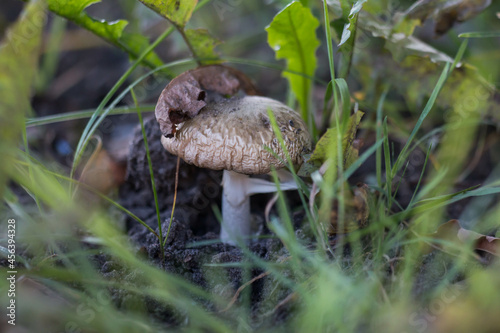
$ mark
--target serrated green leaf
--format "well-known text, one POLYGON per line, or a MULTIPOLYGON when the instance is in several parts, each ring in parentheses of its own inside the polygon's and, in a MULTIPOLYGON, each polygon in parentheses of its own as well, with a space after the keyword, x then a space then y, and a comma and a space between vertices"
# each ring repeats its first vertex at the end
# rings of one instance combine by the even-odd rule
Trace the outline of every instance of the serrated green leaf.
MULTIPOLYGON (((52 12, 73 22, 78 25, 88 30, 112 44, 128 53, 133 58, 137 58, 141 53, 143 49, 149 45, 148 39, 140 34, 134 33, 128 33, 124 31, 125 27, 129 24, 127 20, 118 20, 113 22, 109 22, 102 20, 97 20, 88 15, 84 10, 92 4, 98 3, 102 0, 73 0, 69 1, 57 0, 47 0, 48 9, 52 12)), ((144 64, 152 68, 160 66, 164 63, 155 53, 150 53, 144 61, 144 64)))
MULTIPOLYGON (((330 152, 332 149, 336 151, 337 143, 337 134, 338 128, 334 127, 327 130, 325 134, 319 140, 309 160, 310 163, 321 163, 325 162, 327 158, 333 156, 330 152)), ((360 111, 358 111, 350 117, 343 138, 342 146, 344 159, 344 164, 349 158, 349 162, 352 163, 352 157, 354 152, 351 153, 352 146, 359 124, 364 113, 360 111)), ((333 161, 337 160, 336 156, 333 161)))
MULTIPOLYGON (((316 66, 316 61, 315 52, 320 43, 316 36, 316 30, 319 25, 319 21, 313 16, 309 8, 304 7, 300 2, 293 2, 276 15, 271 23, 266 29, 268 33, 268 42, 275 52, 277 59, 286 59, 288 69, 294 71, 313 77, 316 66)), ((308 106, 311 83, 307 77, 289 73, 282 74, 290 81, 291 88, 300 104, 302 117, 308 122, 308 106)))
POLYGON ((213 61, 218 59, 218 55, 214 49, 217 45, 221 44, 221 41, 211 36, 207 29, 189 29, 185 31, 186 36, 193 48, 197 58, 206 59, 214 59, 214 60, 202 60, 201 63, 205 65, 216 62, 218 61, 213 61))
POLYGON ((12 168, 12 162, 15 156, 17 146, 20 141, 24 122, 24 117, 30 110, 29 99, 37 68, 42 30, 45 20, 46 3, 42 0, 32 0, 26 7, 20 19, 9 29, 0 48, 0 155, 2 159, 0 166, 0 195, 3 195, 9 172, 12 168))
POLYGON ((167 19, 177 26, 183 28, 190 19, 195 7, 198 2, 197 0, 138 0, 154 11, 167 19))

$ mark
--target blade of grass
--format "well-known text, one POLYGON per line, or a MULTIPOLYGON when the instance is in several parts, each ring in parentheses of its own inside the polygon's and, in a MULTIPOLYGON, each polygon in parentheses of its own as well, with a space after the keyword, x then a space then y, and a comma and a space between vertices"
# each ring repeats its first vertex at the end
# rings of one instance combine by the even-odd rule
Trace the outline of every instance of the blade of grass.
POLYGON ((413 208, 410 209, 410 210, 395 214, 393 216, 398 219, 408 218, 408 216, 412 216, 419 213, 424 212, 429 212, 433 210, 441 207, 446 206, 463 199, 470 197, 489 195, 500 193, 500 187, 486 187, 486 186, 478 188, 479 185, 469 188, 452 194, 444 195, 427 199, 425 199, 415 203, 413 208))
POLYGON ((392 207, 392 181, 393 179, 391 171, 392 167, 391 166, 391 151, 389 147, 388 129, 387 120, 385 116, 383 125, 384 139, 384 149, 385 167, 386 179, 385 183, 386 191, 387 207, 390 211, 390 207, 392 207))
POLYGON ((449 74, 451 74, 451 71, 455 69, 459 64, 467 48, 469 40, 464 40, 461 44, 458 51, 451 68, 451 70, 449 74))
MULTIPOLYGON (((381 147, 384 142, 383 138, 376 142, 368 149, 353 163, 347 168, 343 174, 343 181, 347 181, 348 178, 367 160, 375 151, 381 147)), ((336 183, 340 185, 340 180, 336 183)))
MULTIPOLYGON (((389 91, 389 85, 381 95, 377 106, 376 117, 376 140, 378 141, 382 139, 382 135, 383 129, 382 120, 383 108, 386 97, 389 91)), ((376 152, 376 171, 377 181, 379 188, 382 188, 382 149, 380 145, 376 152)))
POLYGON ((56 71, 60 55, 59 48, 65 33, 67 21, 61 17, 55 16, 52 20, 49 36, 46 49, 35 84, 35 89, 40 92, 46 89, 47 85, 54 75, 56 71))
MULTIPOLYGON (((76 149, 72 167, 70 174, 72 178, 80 161, 89 139, 93 134, 97 128, 99 121, 95 124, 97 118, 111 98, 123 84, 130 75, 153 50, 167 37, 175 30, 175 26, 170 26, 149 46, 144 51, 132 64, 130 68, 123 74, 104 98, 89 121, 82 134, 76 149)), ((198 4, 194 10, 195 12, 207 4, 211 0, 204 0, 198 4)), ((163 69, 169 68, 169 66, 159 66, 163 69)), ((103 119, 102 114, 100 119, 103 119)))
POLYGON ((426 156, 418 182, 409 203, 407 208, 411 207, 413 203, 420 186, 422 180, 426 169, 427 164, 430 154, 432 147, 432 143, 431 146, 430 144, 426 153, 426 156))
POLYGON ((457 36, 460 38, 495 38, 500 37, 500 31, 485 31, 481 32, 472 32, 462 33, 457 36))
POLYGON ((79 163, 83 153, 88 143, 89 138, 93 135, 92 129, 97 118, 99 116, 106 105, 131 74, 141 63, 144 58, 158 46, 160 42, 170 35, 174 30, 176 29, 172 26, 167 29, 136 59, 130 67, 120 78, 106 95, 90 119, 81 136, 75 152, 73 163, 70 174, 72 178, 79 163))
MULTIPOLYGON (((311 224, 311 228, 315 234, 319 242, 326 246, 325 240, 323 239, 322 235, 317 234, 314 225, 314 220, 308 208, 307 201, 305 197, 306 191, 301 189, 305 187, 303 182, 298 176, 295 171, 293 163, 291 159, 280 130, 274 115, 269 108, 268 114, 273 131, 277 138, 281 148, 285 152, 286 160, 286 164, 294 179, 297 185, 298 184, 303 186, 298 186, 299 190, 298 192, 308 220, 311 224)), ((269 150, 274 156, 280 158, 273 151, 269 149, 269 150)))
MULTIPOLYGON (((30 150, 29 148, 27 135, 26 126, 23 126, 22 136, 23 136, 24 151, 25 151, 27 155, 30 155, 30 150)), ((33 193, 32 195, 35 201, 37 207, 40 213, 42 213, 42 207, 39 200, 37 193, 33 193)), ((32 168, 31 161, 30 162, 29 169, 29 173, 30 181, 33 182, 35 181, 32 168)))
MULTIPOLYGON (((154 73, 155 73, 164 69, 186 64, 192 63, 194 61, 191 59, 183 59, 185 60, 180 60, 169 63, 156 68, 157 69, 152 70, 141 76, 135 81, 125 88, 102 113, 99 117, 97 121, 94 122, 91 128, 88 133, 93 135, 97 130, 99 126, 109 114, 110 111, 127 95, 129 91, 143 80, 154 73)), ((72 169, 70 175, 73 176, 77 165, 73 164, 72 169)), ((82 148, 86 148, 91 138, 91 136, 85 140, 85 146, 82 148)), ((80 155, 79 160, 83 155, 84 149, 79 153, 80 155)))
POLYGON ((172 223, 174 216, 175 209, 177 198, 179 176, 180 162, 180 158, 178 155, 177 159, 176 168, 175 180, 174 193, 173 204, 170 219, 168 228, 163 245, 164 247, 165 245, 169 235, 172 223))
POLYGON ((333 82, 335 79, 335 73, 333 47, 332 38, 330 28, 330 22, 328 9, 327 2, 328 1, 324 0, 323 1, 324 23, 326 39, 327 41, 327 47, 329 64, 330 74, 330 80, 333 82))
MULTIPOLYGON (((41 168, 44 172, 59 179, 69 182, 84 188, 99 196, 102 199, 106 201, 114 206, 135 220, 140 223, 157 237, 159 237, 157 233, 142 220, 130 211, 112 199, 86 184, 78 181, 78 180, 62 175, 59 173, 52 171, 48 169, 37 161, 31 156, 26 155, 26 157, 36 163, 37 167, 41 168)), ((22 166, 29 167, 30 163, 18 160, 16 163, 22 166)))
POLYGON ((403 161, 407 158, 407 151, 421 126, 423 122, 431 110, 448 76, 450 69, 450 63, 447 63, 444 68, 438 81, 425 107, 420 116, 409 137, 406 143, 401 152, 398 156, 391 171, 391 178, 393 178, 399 170, 403 161))
POLYGON ((453 64, 447 63, 444 68, 438 81, 424 109, 421 114, 408 139, 407 142, 396 160, 391 172, 392 177, 394 177, 399 169, 401 165, 402 161, 406 159, 408 154, 408 150, 411 144, 422 124, 425 119, 431 110, 443 86, 447 79, 451 74, 454 68, 458 65, 462 58, 464 54, 468 44, 468 40, 464 40, 461 44, 453 62, 453 64))
MULTIPOLYGON (((95 113, 95 109, 91 109, 87 110, 84 110, 46 116, 34 118, 27 118, 25 123, 27 128, 56 123, 67 121, 90 118, 95 113)), ((155 105, 143 105, 138 108, 125 106, 121 107, 116 107, 110 110, 109 115, 117 115, 137 113, 138 109, 142 112, 154 112, 155 108, 155 105)))
POLYGON ((160 212, 158 201, 158 198, 155 183, 154 176, 153 167, 150 155, 149 147, 146 133, 142 116, 135 93, 132 88, 130 91, 135 106, 137 110, 137 114, 141 128, 143 139, 148 165, 150 176, 151 183, 154 199, 158 225, 159 231, 158 240, 159 240, 161 255, 163 261, 165 260, 163 237, 160 212))
POLYGON ((351 102, 349 89, 346 81, 342 78, 337 78, 339 79, 335 79, 335 83, 337 86, 339 90, 342 104, 342 111, 341 124, 342 128, 341 132, 344 133, 345 129, 346 126, 349 119, 351 107, 351 102))

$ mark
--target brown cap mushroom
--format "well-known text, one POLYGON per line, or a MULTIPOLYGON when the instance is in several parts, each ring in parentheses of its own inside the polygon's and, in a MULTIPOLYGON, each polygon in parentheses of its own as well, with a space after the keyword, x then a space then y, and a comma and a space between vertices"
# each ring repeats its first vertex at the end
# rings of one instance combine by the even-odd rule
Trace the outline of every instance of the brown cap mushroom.
POLYGON ((177 125, 176 132, 173 138, 162 137, 162 144, 171 153, 180 157, 188 163, 204 168, 233 171, 244 174, 264 174, 270 172, 272 167, 279 169, 285 166, 282 161, 286 161, 286 156, 273 131, 268 115, 268 109, 272 110, 282 134, 286 148, 294 165, 302 165, 302 154, 310 150, 311 140, 305 124, 297 113, 285 105, 275 100, 269 98, 256 96, 248 96, 241 98, 235 98, 205 106, 197 116, 177 125), (269 147, 280 159, 264 148, 269 147))
MULTIPOLYGON (((250 203, 249 196, 256 193, 275 192, 276 188, 274 183, 260 179, 251 178, 247 175, 269 173, 273 167, 277 169, 283 168, 286 155, 275 135, 268 116, 268 110, 272 111, 282 135, 286 149, 294 166, 300 166, 303 161, 302 155, 311 149, 311 139, 305 123, 296 112, 280 102, 269 98, 254 96, 246 96, 241 98, 233 98, 206 105, 193 117, 175 125, 172 137, 162 137, 162 144, 171 153, 180 157, 188 163, 204 168, 224 170, 223 181, 223 190, 221 240, 225 243, 234 245, 251 234, 250 219, 250 203), (277 156, 266 150, 267 145, 277 156)), ((279 185, 282 190, 297 189, 294 180, 290 180, 279 185)))

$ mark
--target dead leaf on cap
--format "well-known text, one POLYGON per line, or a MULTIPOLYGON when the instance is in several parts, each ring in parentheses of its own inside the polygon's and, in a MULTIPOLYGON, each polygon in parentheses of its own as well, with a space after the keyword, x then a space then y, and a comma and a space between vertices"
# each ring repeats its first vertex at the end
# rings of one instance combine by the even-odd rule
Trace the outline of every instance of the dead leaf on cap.
POLYGON ((222 65, 209 65, 187 71, 174 78, 165 88, 161 94, 158 101, 155 112, 158 123, 164 136, 171 137, 175 134, 177 125, 196 116, 207 103, 207 93, 214 92, 223 96, 231 96, 236 94, 240 90, 244 91, 247 95, 258 95, 257 91, 249 78, 243 73, 233 68, 222 65))
POLYGON ((460 245, 472 242, 473 244, 473 249, 486 252, 500 257, 500 238, 485 235, 469 230, 462 228, 459 221, 454 219, 445 223, 438 228, 436 232, 429 236, 439 240, 445 240, 460 243, 460 245))

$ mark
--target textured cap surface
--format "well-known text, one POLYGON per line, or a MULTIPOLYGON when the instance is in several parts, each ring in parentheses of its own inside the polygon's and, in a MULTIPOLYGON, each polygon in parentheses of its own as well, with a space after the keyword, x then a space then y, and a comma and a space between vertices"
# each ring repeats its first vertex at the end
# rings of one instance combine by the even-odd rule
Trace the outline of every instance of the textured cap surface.
POLYGON ((302 155, 310 151, 311 141, 306 125, 298 113, 278 101, 263 97, 248 96, 241 98, 235 98, 219 103, 206 105, 197 116, 177 125, 177 130, 173 138, 162 137, 162 144, 171 153, 180 157, 188 163, 204 168, 219 170, 225 169, 245 174, 262 174, 270 172, 272 166, 278 169, 284 167, 283 163, 263 147, 267 146, 286 162, 286 156, 274 133, 267 113, 268 109, 272 110, 293 163, 297 166, 303 164, 302 155))

